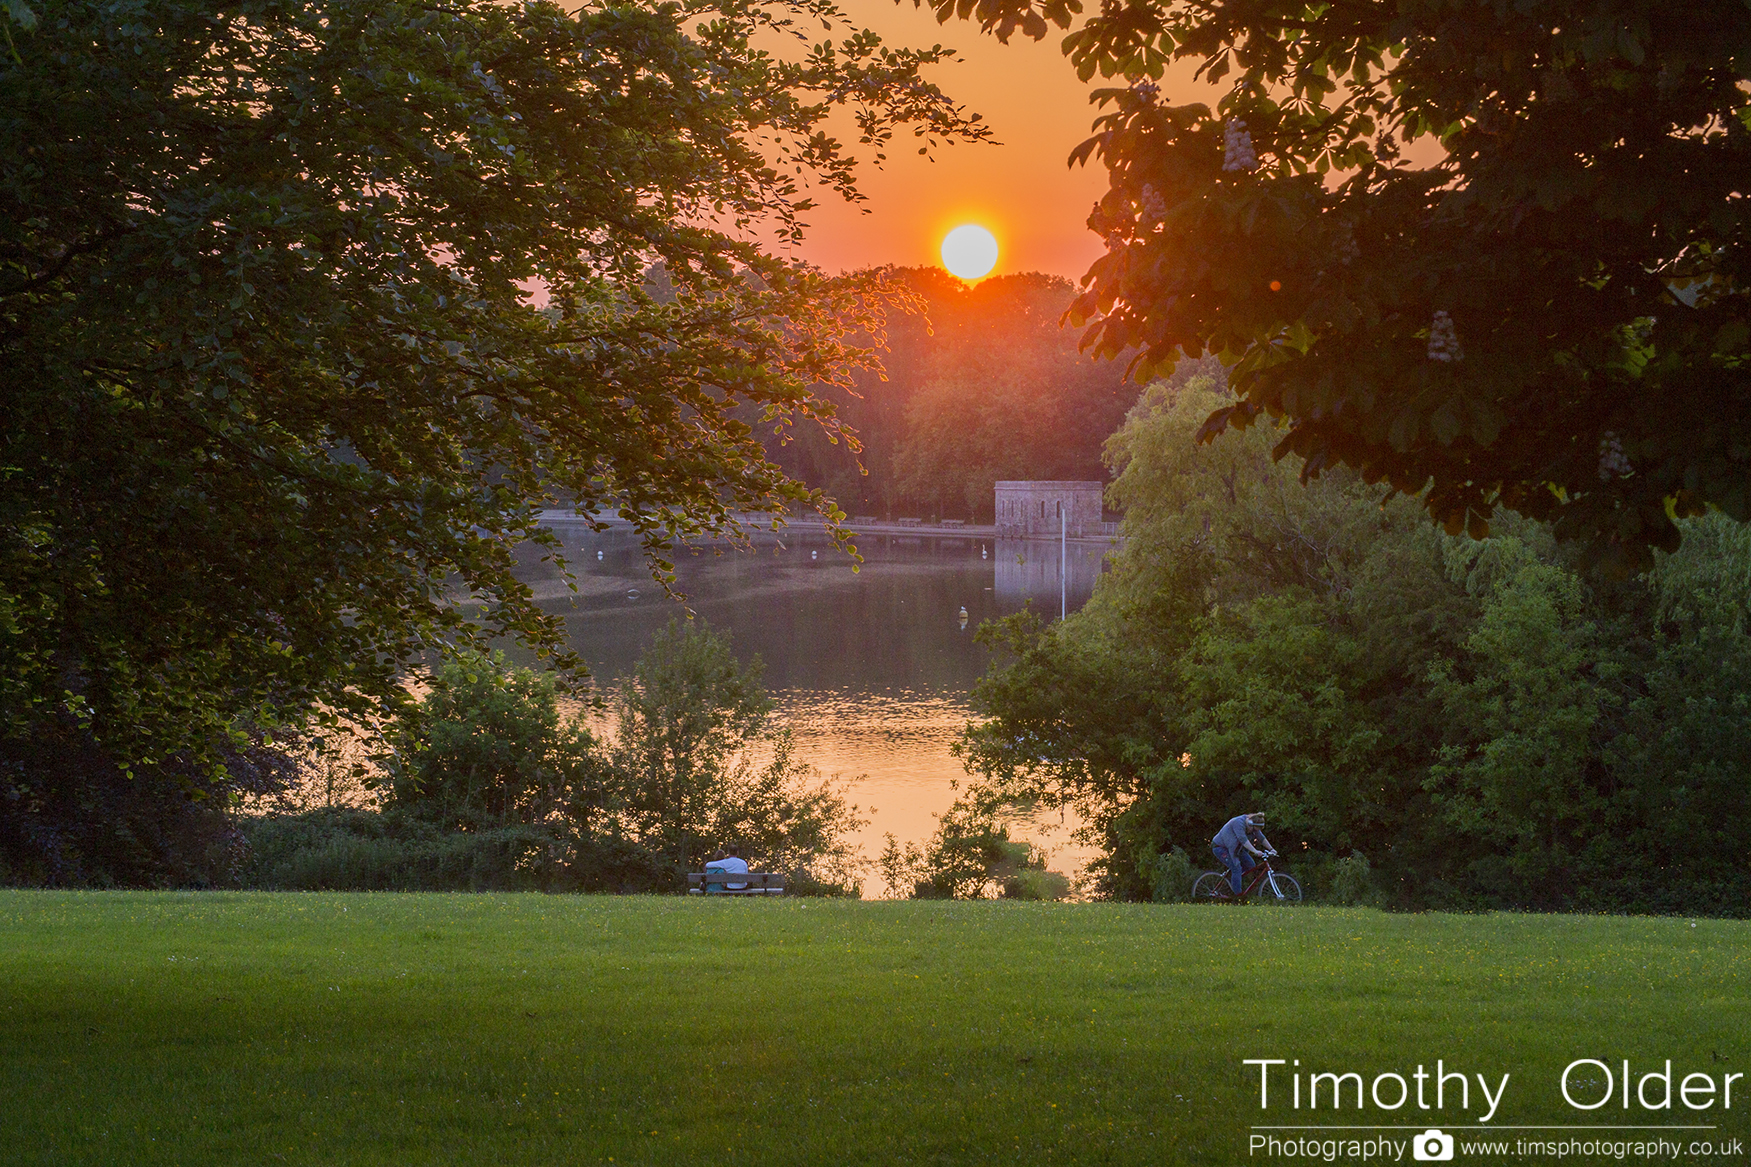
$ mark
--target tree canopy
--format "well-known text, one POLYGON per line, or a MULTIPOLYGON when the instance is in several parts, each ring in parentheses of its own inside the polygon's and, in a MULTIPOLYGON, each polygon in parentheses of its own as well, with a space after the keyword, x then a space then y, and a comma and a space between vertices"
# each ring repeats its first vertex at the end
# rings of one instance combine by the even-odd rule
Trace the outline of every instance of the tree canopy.
POLYGON ((1340 463, 1421 500, 1449 531, 1484 532, 1499 505, 1552 523, 1560 536, 1585 541, 1593 557, 1640 569, 1680 539, 1676 519, 1714 505, 1740 521, 1751 518, 1751 288, 1746 185, 1751 159, 1751 9, 1730 0, 1525 0, 1513 4, 1378 0, 1109 0, 1084 20, 1079 0, 929 0, 940 18, 969 17, 1000 37, 1069 29, 1062 48, 1081 75, 1125 82, 1095 92, 1105 111, 1071 159, 1104 164, 1111 184, 1088 221, 1109 247, 1088 271, 1074 317, 1092 322, 1084 343, 1109 356, 1135 346, 1143 378, 1187 354, 1217 353, 1230 365, 1237 399, 1214 410, 1200 436, 1285 418, 1275 454, 1297 454, 1308 478, 1340 463), (1228 88, 1216 106, 1165 103, 1157 83, 1179 59, 1228 88))
MULTIPOLYGON (((994 483, 1001 479, 1106 479, 1100 450, 1135 399, 1136 390, 1116 367, 1078 355, 1075 333, 1060 324, 1073 289, 1066 280, 1033 274, 987 280, 964 290, 940 273, 919 273, 914 278, 925 285, 932 331, 917 388, 906 403, 904 428, 893 459, 899 494, 934 514, 994 520, 994 483)), ((897 327, 890 330, 890 348, 895 347, 897 327)))
POLYGON ((994 481, 1005 478, 1105 479, 1100 450, 1138 395, 1119 364, 1092 360, 1077 351, 1077 331, 1063 326, 1062 316, 1075 297, 1075 285, 1061 277, 1032 273, 994 277, 969 285, 937 267, 888 270, 889 279, 917 294, 910 310, 890 312, 883 340, 882 369, 856 372, 856 394, 829 389, 838 417, 857 432, 861 457, 831 443, 817 427, 784 446, 770 440, 768 455, 805 482, 823 487, 846 509, 860 514, 911 513, 992 520, 994 481))
POLYGON ((77 738, 123 774, 214 772, 242 745, 315 714, 368 716, 401 698, 400 671, 427 651, 509 634, 570 665, 559 625, 512 575, 516 543, 547 540, 539 512, 555 504, 631 518, 657 556, 677 537, 739 529, 739 515, 832 504, 773 465, 737 408, 751 405, 759 427, 838 423, 810 386, 843 384, 870 356, 856 338, 880 330, 875 281, 835 280, 772 257, 759 240, 795 237, 811 184, 853 198, 853 152, 824 127, 834 107, 853 107, 865 152, 879 155, 896 129, 977 139, 984 130, 918 74, 946 51, 895 50, 845 24, 829 0, 698 0, 650 5, 324 0, 8 0, 0 14, 0 561, 0 780, 9 808, 40 803, 48 738, 77 738), (809 44, 823 25, 844 39, 809 44))
POLYGON ((1268 812, 1270 836, 1315 898, 1340 896, 1406 906, 1743 912, 1751 869, 1737 840, 1751 824, 1746 791, 1751 762, 1749 529, 1718 513, 1684 520, 1684 545, 1643 576, 1621 581, 1578 569, 1579 548, 1558 543, 1547 525, 1509 516, 1484 540, 1443 534, 1403 497, 1382 508, 1374 490, 1343 466, 1300 488, 1295 456, 1274 462, 1269 426, 1201 450, 1190 439, 1225 396, 1197 377, 1184 386, 1153 385, 1109 448, 1121 471, 1111 491, 1124 506, 1124 545, 1084 611, 1044 628, 1024 614, 983 633, 1014 654, 974 692, 991 721, 968 732, 967 759, 982 778, 970 797, 981 806, 1016 798, 1079 806, 1103 854, 1097 866, 1104 891, 1118 898, 1184 898, 1221 822, 1248 809, 1268 812))

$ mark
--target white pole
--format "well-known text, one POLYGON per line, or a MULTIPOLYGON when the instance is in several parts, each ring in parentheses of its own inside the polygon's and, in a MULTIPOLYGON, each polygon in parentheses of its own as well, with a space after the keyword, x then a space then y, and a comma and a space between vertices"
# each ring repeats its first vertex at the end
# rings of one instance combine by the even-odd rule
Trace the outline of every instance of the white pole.
POLYGON ((1062 499, 1058 503, 1061 520, 1061 568, 1060 572, 1061 592, 1061 621, 1067 618, 1067 512, 1062 499))

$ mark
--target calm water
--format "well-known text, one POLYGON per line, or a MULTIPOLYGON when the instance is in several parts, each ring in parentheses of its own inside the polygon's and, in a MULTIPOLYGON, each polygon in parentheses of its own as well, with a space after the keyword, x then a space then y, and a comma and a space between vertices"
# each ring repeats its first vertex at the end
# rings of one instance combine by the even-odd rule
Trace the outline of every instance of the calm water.
MULTIPOLYGON (((1059 605, 1059 546, 1056 541, 1011 541, 927 535, 865 536, 857 542, 865 561, 857 573, 821 532, 804 528, 758 538, 752 552, 706 548, 677 559, 678 588, 713 627, 730 633, 738 657, 762 659, 765 683, 796 737, 800 755, 826 774, 855 780, 851 796, 871 821, 857 839, 872 861, 889 831, 905 842, 929 837, 965 773, 949 748, 974 716, 966 697, 991 655, 972 640, 979 621, 1018 610, 1032 598, 1035 609, 1055 618, 1059 605)), ((526 563, 525 576, 551 610, 564 611, 573 645, 599 679, 612 679, 628 670, 654 633, 680 612, 651 579, 630 528, 594 533, 577 523, 558 526, 578 577, 579 593, 564 591, 550 565, 526 563)), ((1074 611, 1090 596, 1107 544, 1069 544, 1067 604, 1074 611)), ((1056 868, 1075 869, 1084 858, 1054 814, 1049 821, 1017 821, 1014 833, 1052 847, 1056 868)), ((881 891, 872 874, 865 893, 881 891)))

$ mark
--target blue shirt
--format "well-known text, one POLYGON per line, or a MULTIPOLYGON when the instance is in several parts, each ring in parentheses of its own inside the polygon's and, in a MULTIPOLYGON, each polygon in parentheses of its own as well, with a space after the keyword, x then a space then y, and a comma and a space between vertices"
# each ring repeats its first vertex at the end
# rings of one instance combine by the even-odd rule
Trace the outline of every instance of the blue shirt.
POLYGON ((1237 856, 1242 853, 1244 844, 1247 838, 1248 818, 1243 814, 1230 819, 1213 838, 1213 845, 1225 847, 1232 854, 1237 856))

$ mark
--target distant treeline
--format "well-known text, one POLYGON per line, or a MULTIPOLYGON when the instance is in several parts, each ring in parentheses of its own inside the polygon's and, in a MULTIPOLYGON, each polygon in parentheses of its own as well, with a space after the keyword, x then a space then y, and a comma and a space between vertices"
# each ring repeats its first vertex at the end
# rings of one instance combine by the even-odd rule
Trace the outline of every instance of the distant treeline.
POLYGON ((893 278, 922 298, 924 313, 891 312, 883 357, 887 380, 865 373, 858 380, 859 397, 835 400, 839 415, 856 430, 863 445, 861 475, 856 455, 807 426, 794 430, 788 443, 768 435, 768 455, 787 471, 833 495, 848 514, 993 520, 993 482, 1003 479, 1108 480, 1100 451, 1138 395, 1138 386, 1126 380, 1124 362, 1094 361, 1076 351, 1081 329, 1059 324, 1075 290, 1066 279, 1035 273, 992 278, 970 286, 936 268, 895 269, 893 278))
POLYGON ((1205 417, 1228 400, 1212 380, 1153 386, 1110 446, 1127 541, 1087 608, 1047 627, 1023 614, 983 633, 1014 654, 979 686, 974 702, 994 719, 970 733, 969 762, 985 776, 970 802, 1041 799, 1079 805, 1104 853, 1097 867, 1101 891, 1119 899, 1184 899, 1196 870, 1213 865, 1208 840, 1230 815, 1256 809, 1313 898, 1395 906, 1746 914, 1751 888, 1751 529, 1718 514, 1683 522, 1684 544, 1647 574, 1626 578, 1595 569, 1542 525, 1502 514, 1486 539, 1434 528, 1416 502, 1333 469, 1302 485, 1297 459, 1272 460, 1277 433, 1267 424, 1199 447, 1193 437, 1205 417))

